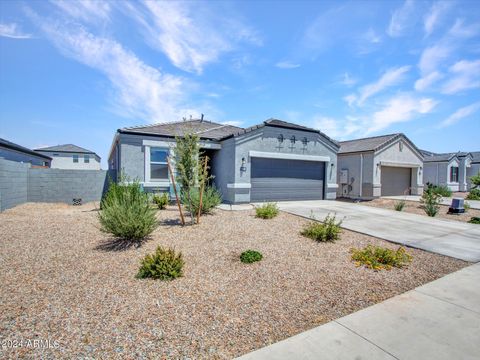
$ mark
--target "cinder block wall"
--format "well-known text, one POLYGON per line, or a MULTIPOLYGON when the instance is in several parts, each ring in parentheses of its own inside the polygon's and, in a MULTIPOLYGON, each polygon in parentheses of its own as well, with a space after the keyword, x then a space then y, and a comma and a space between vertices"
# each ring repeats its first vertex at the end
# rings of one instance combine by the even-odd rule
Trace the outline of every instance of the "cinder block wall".
POLYGON ((59 169, 31 168, 29 164, 21 163, 0 159, 0 211, 7 209, 26 202, 60 202, 72 204, 73 199, 81 198, 83 203, 100 200, 103 194, 108 189, 109 175, 113 179, 115 178, 113 173, 105 170, 73 170, 59 169))
POLYGON ((16 162, 7 160, 0 158, 0 211, 10 208, 23 203, 27 202, 28 184, 28 173, 30 166, 30 164, 16 162))

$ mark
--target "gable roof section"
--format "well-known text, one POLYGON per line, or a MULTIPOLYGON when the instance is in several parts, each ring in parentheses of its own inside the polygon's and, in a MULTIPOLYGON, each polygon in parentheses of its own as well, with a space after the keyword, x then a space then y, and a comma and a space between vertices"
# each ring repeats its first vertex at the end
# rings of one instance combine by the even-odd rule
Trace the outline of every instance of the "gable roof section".
POLYGON ((73 144, 65 144, 63 145, 59 145, 41 148, 34 149, 35 151, 54 152, 79 153, 92 154, 99 156, 94 152, 92 151, 78 146, 73 144))
POLYGON ((473 152, 469 153, 472 155, 472 163, 480 163, 480 151, 478 152, 473 152))
POLYGON ((376 152, 388 146, 393 143, 400 138, 402 138, 409 143, 412 147, 418 154, 422 159, 424 155, 408 137, 402 133, 395 133, 391 134, 378 136, 358 139, 345 141, 340 142, 340 149, 339 154, 353 153, 362 152, 376 152))
POLYGON ((32 150, 22 146, 9 141, 4 139, 0 138, 0 147, 8 148, 9 149, 35 156, 49 160, 52 160, 51 157, 38 153, 32 150))
POLYGON ((432 155, 425 155, 424 160, 424 162, 449 162, 453 159, 456 158, 457 160, 464 157, 469 157, 472 159, 472 163, 474 158, 473 153, 465 152, 458 152, 456 153, 429 153, 432 155))
POLYGON ((234 133, 243 130, 242 128, 226 124, 220 124, 205 120, 194 119, 196 120, 181 121, 166 123, 162 123, 146 126, 131 127, 123 128, 118 130, 119 133, 146 135, 169 137, 182 136, 189 132, 192 132, 196 134, 202 139, 212 140, 217 141, 229 136, 234 133))

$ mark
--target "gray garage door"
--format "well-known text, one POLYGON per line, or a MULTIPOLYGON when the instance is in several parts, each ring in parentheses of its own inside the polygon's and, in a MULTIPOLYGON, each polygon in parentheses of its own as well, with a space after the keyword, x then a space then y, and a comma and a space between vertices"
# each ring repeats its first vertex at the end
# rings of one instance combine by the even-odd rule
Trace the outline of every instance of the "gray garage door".
POLYGON ((410 194, 409 189, 411 185, 411 168, 395 167, 381 166, 381 196, 392 196, 399 195, 410 194))
POLYGON ((312 200, 323 199, 323 195, 325 166, 325 162, 259 158, 252 158, 251 165, 251 201, 271 201, 294 200, 312 200))

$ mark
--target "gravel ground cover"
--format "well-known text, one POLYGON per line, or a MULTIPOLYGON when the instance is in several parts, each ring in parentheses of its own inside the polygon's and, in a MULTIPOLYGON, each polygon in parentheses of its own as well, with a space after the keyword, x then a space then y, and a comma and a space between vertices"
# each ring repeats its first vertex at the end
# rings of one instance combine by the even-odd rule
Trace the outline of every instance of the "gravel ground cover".
POLYGON ((179 226, 177 212, 173 206, 157 214, 162 224, 140 248, 124 248, 98 230, 97 211, 91 203, 78 207, 57 204, 26 204, 0 213, 0 306, 0 358, 197 358, 220 359, 231 358, 275 342, 391 297, 468 265, 462 261, 413 249, 407 249, 414 257, 409 268, 378 272, 355 266, 350 260, 349 248, 371 244, 397 248, 385 241, 345 230, 337 243, 317 243, 298 234, 307 220, 284 213, 271 220, 254 218, 254 211, 217 211, 212 215, 203 217, 200 225, 183 228, 179 226), (135 279, 140 260, 146 253, 152 253, 157 245, 172 246, 183 253, 186 264, 183 278, 168 282, 135 279), (264 255, 262 261, 251 264, 240 263, 239 254, 246 249, 256 249, 264 255), (34 340, 51 340, 52 348, 31 349, 34 340), (22 341, 23 346, 12 349, 11 345, 22 341))
MULTIPOLYGON (((470 209, 466 212, 462 214, 448 214, 449 206, 441 205, 438 213, 435 217, 450 220, 467 222, 473 217, 480 217, 480 210, 476 209, 470 209)), ((394 210, 394 205, 398 200, 380 198, 369 201, 363 201, 358 204, 362 205, 377 207, 394 210)), ((427 216, 425 212, 421 207, 421 205, 419 202, 411 201, 407 201, 403 210, 405 212, 417 214, 427 216)))

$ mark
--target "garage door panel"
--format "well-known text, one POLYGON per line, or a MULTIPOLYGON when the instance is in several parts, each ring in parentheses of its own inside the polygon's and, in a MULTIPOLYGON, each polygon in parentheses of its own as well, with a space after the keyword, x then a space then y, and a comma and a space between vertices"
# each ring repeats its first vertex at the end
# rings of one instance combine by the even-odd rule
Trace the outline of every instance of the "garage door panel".
POLYGON ((251 201, 271 201, 294 200, 316 200, 323 199, 324 177, 324 163, 305 161, 290 160, 254 158, 251 165, 252 172, 251 183, 251 201))
POLYGON ((393 167, 381 166, 381 196, 392 196, 408 194, 410 189, 411 183, 411 168, 397 167, 393 167))

